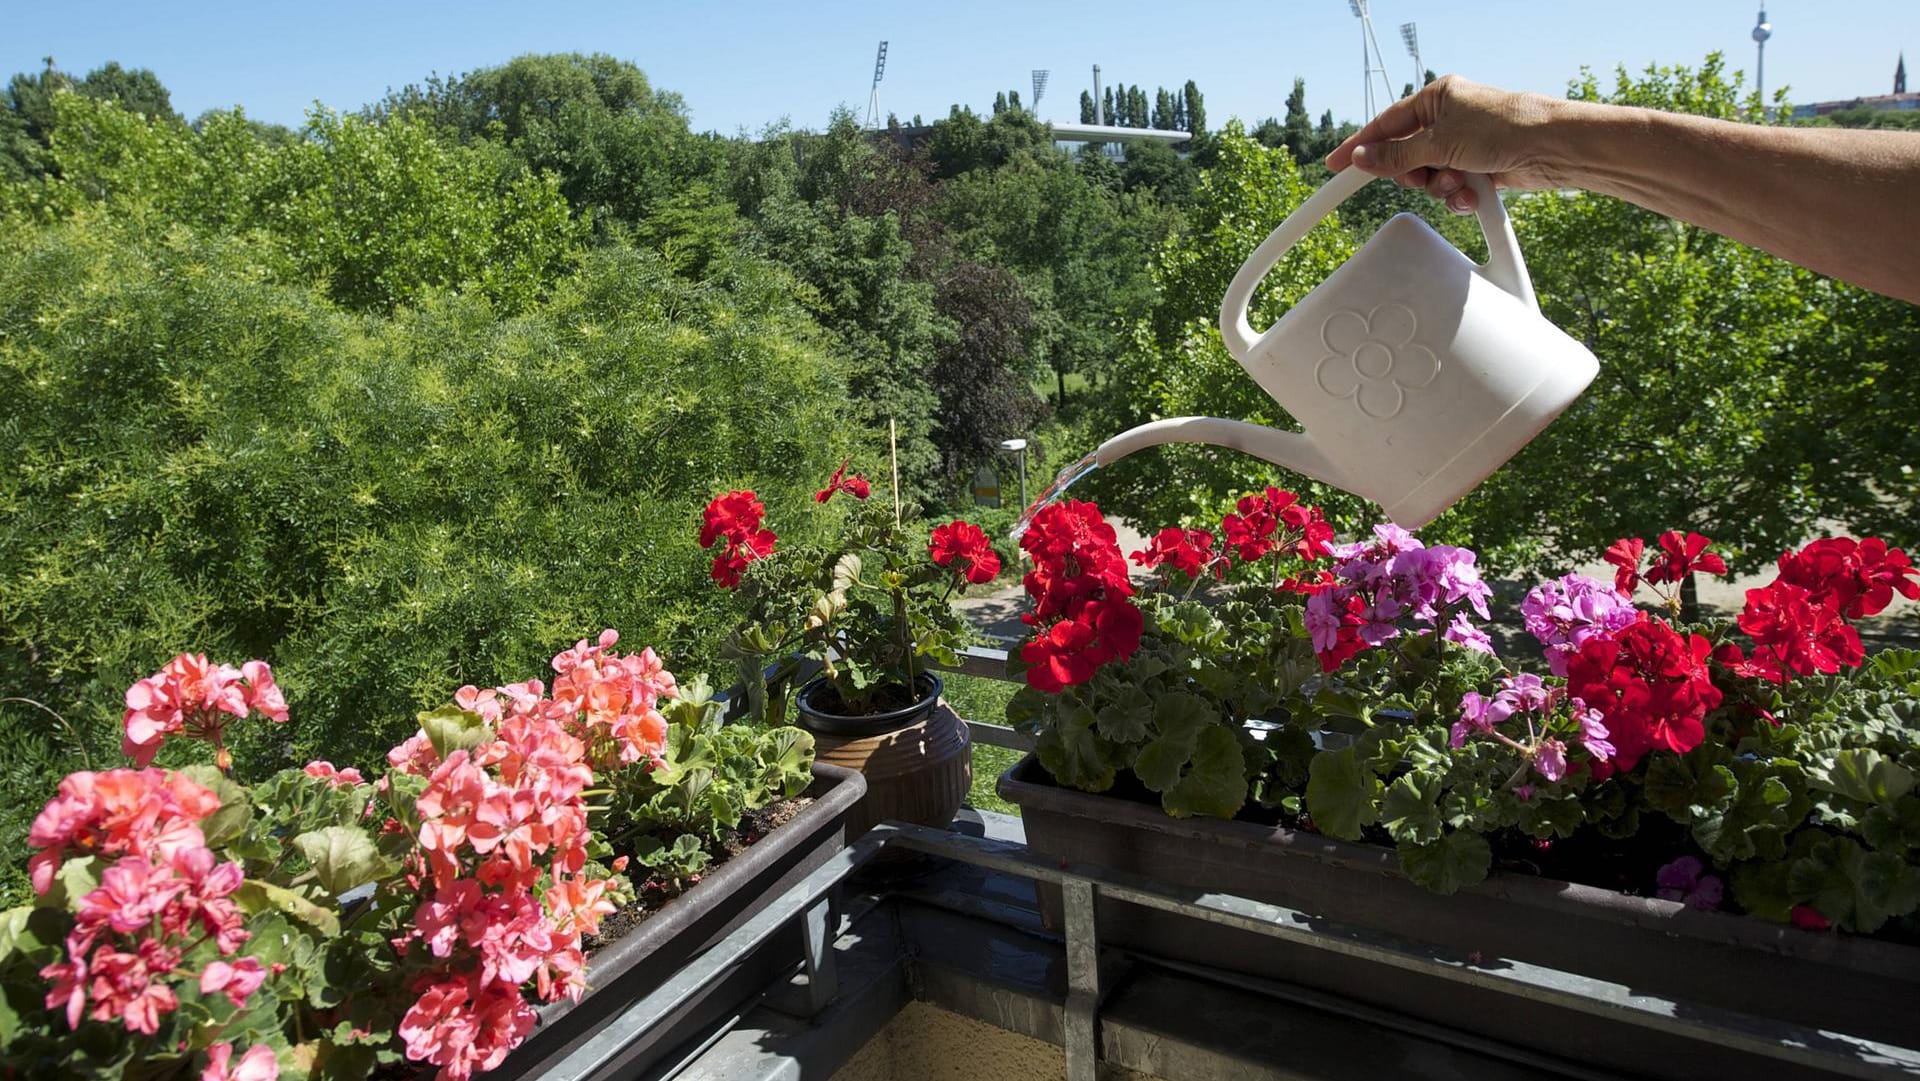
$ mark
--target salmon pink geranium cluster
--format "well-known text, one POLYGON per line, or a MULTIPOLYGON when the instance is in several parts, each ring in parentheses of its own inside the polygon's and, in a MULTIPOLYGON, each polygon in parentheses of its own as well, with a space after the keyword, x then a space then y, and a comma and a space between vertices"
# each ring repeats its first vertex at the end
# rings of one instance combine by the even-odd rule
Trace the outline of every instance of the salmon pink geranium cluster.
POLYGON ((168 738, 212 742, 219 752, 213 765, 85 771, 68 775, 31 825, 29 874, 37 899, 33 918, 9 924, 0 966, 28 963, 45 985, 43 1017, 22 1019, 22 1039, 0 1053, 0 1073, 73 1047, 133 1047, 155 1067, 210 1081, 274 1081, 287 1063, 329 1063, 315 1077, 353 1077, 403 1059, 432 1066, 451 1081, 497 1067, 534 1028, 536 1003, 580 998, 587 988, 586 939, 634 893, 595 822, 590 797, 665 762, 677 681, 652 651, 618 652, 618 633, 608 630, 553 657, 551 686, 537 679, 490 688, 461 687, 447 707, 421 714, 421 729, 388 753, 388 772, 371 782, 357 769, 318 759, 249 788, 234 781, 219 728, 254 711, 285 722, 288 709, 264 662, 229 667, 186 653, 127 692, 128 753, 144 765, 168 738))
POLYGON ((210 664, 204 654, 180 654, 155 674, 132 685, 125 693, 123 752, 141 766, 149 765, 167 736, 182 735, 212 743, 223 769, 231 761, 223 739, 226 725, 256 713, 282 724, 289 718, 286 703, 267 663, 253 659, 238 667, 210 664))
POLYGON ((263 971, 252 957, 226 962, 250 937, 232 896, 244 877, 238 864, 220 861, 208 847, 198 824, 220 807, 213 792, 181 775, 150 769, 76 773, 63 780, 59 793, 34 820, 28 840, 39 851, 29 860, 35 891, 44 896, 54 887, 64 860, 80 854, 107 862, 98 875, 98 885, 79 896, 64 944, 64 959, 44 967, 39 974, 52 984, 45 998, 48 1009, 63 1010, 69 1027, 79 1027, 82 1017, 121 1024, 129 1032, 153 1036, 163 1018, 181 1005, 173 985, 182 975, 186 954, 198 941, 211 940, 222 959, 207 964, 198 979, 202 989, 222 992, 238 1006, 259 986, 263 971))

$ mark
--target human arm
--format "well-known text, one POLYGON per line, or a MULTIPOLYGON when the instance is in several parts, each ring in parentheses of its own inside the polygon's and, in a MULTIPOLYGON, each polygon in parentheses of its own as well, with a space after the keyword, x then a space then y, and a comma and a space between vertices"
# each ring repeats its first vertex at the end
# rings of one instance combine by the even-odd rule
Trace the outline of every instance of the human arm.
POLYGON ((1449 76, 1392 105, 1328 156, 1327 165, 1337 171, 1350 165, 1427 191, 1461 214, 1475 209, 1476 197, 1464 184, 1463 172, 1487 173, 1500 186, 1516 188, 1579 188, 1613 196, 1732 238, 1821 273, 1920 304, 1920 135, 1905 132, 1766 126, 1510 92, 1449 76))

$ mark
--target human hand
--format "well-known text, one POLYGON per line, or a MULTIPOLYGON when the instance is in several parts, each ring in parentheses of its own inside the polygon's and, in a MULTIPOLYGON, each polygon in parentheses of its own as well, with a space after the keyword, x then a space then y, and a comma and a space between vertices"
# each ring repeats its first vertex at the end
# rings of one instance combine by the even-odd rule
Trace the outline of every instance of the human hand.
POLYGON ((1350 165, 1373 175, 1391 177, 1403 188, 1423 188, 1457 214, 1474 212, 1479 199, 1465 183, 1465 172, 1487 173, 1497 186, 1522 189, 1562 186, 1549 144, 1551 116, 1564 103, 1540 95, 1509 92, 1448 74, 1387 108, 1327 156, 1326 165, 1336 173, 1350 165))

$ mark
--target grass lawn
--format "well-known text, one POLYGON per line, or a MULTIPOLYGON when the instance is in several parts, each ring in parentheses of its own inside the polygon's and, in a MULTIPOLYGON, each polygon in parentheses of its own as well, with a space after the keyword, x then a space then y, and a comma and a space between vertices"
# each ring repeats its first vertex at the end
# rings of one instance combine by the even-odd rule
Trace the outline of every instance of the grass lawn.
MULTIPOLYGON (((951 674, 943 675, 946 699, 963 718, 990 723, 1004 723, 1004 707, 1019 685, 1006 682, 951 674)), ((1013 750, 976 743, 973 748, 973 781, 967 804, 977 809, 1019 815, 1019 808, 1000 799, 994 790, 996 777, 1020 758, 1022 753, 1013 750)))

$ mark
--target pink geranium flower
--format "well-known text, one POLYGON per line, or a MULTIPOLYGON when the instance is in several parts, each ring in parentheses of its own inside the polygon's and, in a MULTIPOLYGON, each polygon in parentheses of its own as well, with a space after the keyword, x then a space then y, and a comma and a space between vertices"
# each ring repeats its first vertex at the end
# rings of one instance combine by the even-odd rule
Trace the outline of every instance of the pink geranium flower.
POLYGON ((279 1067, 272 1049, 264 1044, 256 1044, 250 1047, 238 1064, 229 1068, 232 1052, 232 1043, 218 1043, 208 1049, 209 1064, 201 1075, 201 1081, 278 1081, 279 1067))
POLYGON ((257 711, 278 723, 288 720, 287 706, 266 662, 250 660, 241 668, 210 664, 205 655, 181 653, 158 672, 130 686, 125 694, 123 751, 140 766, 149 765, 167 736, 179 735, 208 740, 221 748, 222 768, 226 765, 222 736, 226 724, 257 711))
POLYGON ((221 960, 211 961, 203 971, 199 983, 200 992, 204 995, 219 993, 225 995, 235 1007, 244 1007, 248 998, 262 985, 267 974, 256 958, 246 957, 230 963, 221 960))

